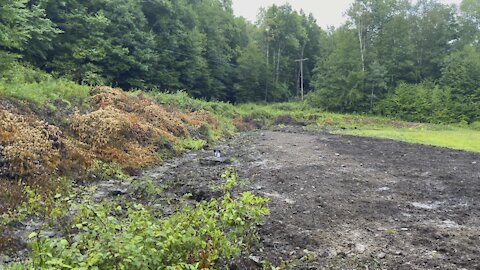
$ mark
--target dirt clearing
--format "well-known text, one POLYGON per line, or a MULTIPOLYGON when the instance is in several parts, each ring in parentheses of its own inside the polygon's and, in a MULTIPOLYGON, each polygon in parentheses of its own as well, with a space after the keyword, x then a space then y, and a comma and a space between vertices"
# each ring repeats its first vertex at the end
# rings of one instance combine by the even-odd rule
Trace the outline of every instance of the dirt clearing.
MULTIPOLYGON (((270 198, 269 206, 271 213, 263 226, 259 228, 260 244, 236 262, 232 262, 230 269, 257 269, 267 262, 277 266, 282 265, 296 269, 480 269, 480 154, 381 139, 329 134, 321 131, 305 131, 301 128, 287 128, 276 131, 257 131, 243 133, 214 147, 222 152, 222 159, 213 159, 213 151, 197 151, 169 161, 162 166, 146 171, 133 182, 137 186, 147 179, 157 186, 162 187, 162 192, 152 197, 145 196, 129 184, 119 181, 97 182, 96 199, 123 196, 125 201, 139 201, 168 215, 175 211, 174 202, 185 193, 191 193, 194 200, 206 200, 219 195, 213 187, 222 180, 220 176, 227 166, 235 166, 240 185, 235 192, 248 191, 270 198)), ((30 226, 22 223, 13 230, 13 236, 28 235, 30 226)), ((17 248, 10 246, 16 253, 1 260, 7 262, 9 258, 22 257, 26 251, 24 244, 17 248)), ((152 189, 147 184, 145 190, 152 189)))
MULTIPOLYGON (((299 269, 480 269, 480 206, 478 199, 480 192, 480 154, 380 139, 335 135, 319 132, 307 132, 300 129, 289 129, 280 131, 258 131, 242 134, 233 140, 219 145, 225 157, 233 159, 233 165, 246 184, 242 188, 270 198, 271 215, 260 230, 262 246, 253 251, 243 268, 255 268, 255 261, 267 260, 277 265, 286 262, 299 269)), ((210 188, 213 179, 218 179, 226 164, 206 165, 198 160, 211 156, 211 152, 201 151, 146 173, 159 182, 168 181, 175 183, 171 189, 177 193, 191 192, 196 199, 207 199, 214 195, 210 188)))

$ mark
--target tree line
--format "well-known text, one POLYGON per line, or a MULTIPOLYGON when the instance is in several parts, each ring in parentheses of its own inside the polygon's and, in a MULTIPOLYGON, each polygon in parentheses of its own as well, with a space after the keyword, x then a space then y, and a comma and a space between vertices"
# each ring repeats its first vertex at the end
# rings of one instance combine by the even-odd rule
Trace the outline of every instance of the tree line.
POLYGON ((298 99, 301 81, 298 59, 309 59, 303 62, 304 80, 308 103, 332 111, 377 113, 417 121, 444 122, 473 122, 480 119, 480 2, 476 0, 464 0, 460 6, 442 4, 436 0, 419 0, 414 4, 407 0, 356 0, 346 12, 347 21, 338 28, 321 29, 311 14, 293 10, 290 5, 273 6, 260 10, 257 21, 252 23, 234 15, 231 0, 0 0, 0 74, 17 61, 82 84, 118 86, 127 89, 146 89, 155 91, 184 90, 194 97, 234 102, 283 101, 298 99))

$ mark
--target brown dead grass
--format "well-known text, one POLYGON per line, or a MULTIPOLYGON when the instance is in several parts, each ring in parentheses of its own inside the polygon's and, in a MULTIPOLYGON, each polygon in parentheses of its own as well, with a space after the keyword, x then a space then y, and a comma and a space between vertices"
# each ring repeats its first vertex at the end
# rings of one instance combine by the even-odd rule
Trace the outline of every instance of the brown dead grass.
POLYGON ((254 119, 253 118, 245 117, 238 117, 233 119, 233 123, 235 127, 238 131, 248 131, 252 130, 259 129, 262 127, 262 124, 254 119))

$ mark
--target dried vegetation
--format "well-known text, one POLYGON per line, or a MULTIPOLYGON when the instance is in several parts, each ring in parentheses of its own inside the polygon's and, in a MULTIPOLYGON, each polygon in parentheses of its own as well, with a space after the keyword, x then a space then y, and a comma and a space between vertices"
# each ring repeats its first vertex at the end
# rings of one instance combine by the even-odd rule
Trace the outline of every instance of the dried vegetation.
POLYGON ((34 187, 46 192, 53 189, 51 180, 59 175, 59 171, 67 171, 73 173, 84 170, 89 166, 92 159, 88 152, 81 149, 71 139, 64 136, 62 131, 57 127, 42 121, 34 115, 21 115, 16 113, 12 113, 0 107, 0 212, 4 211, 9 208, 16 205, 21 199, 23 190, 22 186, 26 184, 34 187), (76 166, 69 165, 76 164, 76 166))
POLYGON ((0 213, 17 204, 22 196, 22 185, 28 185, 48 189, 49 184, 56 176, 87 177, 85 174, 96 160, 114 162, 126 169, 136 169, 162 161, 158 153, 167 150, 173 151, 181 138, 191 137, 190 131, 195 131, 206 125, 210 128, 217 128, 218 124, 214 117, 206 111, 186 112, 173 111, 155 103, 142 95, 132 96, 119 89, 107 87, 96 87, 91 90, 91 110, 86 113, 78 112, 64 116, 69 124, 66 128, 61 129, 42 120, 40 116, 30 113, 22 113, 6 106, 0 106, 0 213))

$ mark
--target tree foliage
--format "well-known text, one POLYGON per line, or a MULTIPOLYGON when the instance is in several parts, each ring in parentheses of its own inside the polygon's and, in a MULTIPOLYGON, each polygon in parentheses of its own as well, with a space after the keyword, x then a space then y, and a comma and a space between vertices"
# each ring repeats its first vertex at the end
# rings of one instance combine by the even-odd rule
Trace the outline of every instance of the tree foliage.
POLYGON ((462 121, 473 122, 478 119, 478 89, 480 85, 478 79, 479 62, 478 54, 479 48, 478 35, 480 31, 478 1, 463 0, 460 11, 453 5, 445 5, 435 0, 422 0, 413 5, 408 1, 400 0, 356 0, 347 12, 349 20, 345 25, 332 31, 327 38, 333 45, 322 48, 328 52, 322 53, 316 64, 314 82, 316 90, 309 95, 308 100, 310 104, 330 110, 349 112, 378 112, 408 120, 438 122, 457 122, 462 121))
MULTIPOLYGON (((478 57, 480 34, 480 8, 477 0, 464 0, 460 6, 442 4, 439 0, 421 0, 414 3, 407 0, 355 0, 346 12, 347 22, 338 28, 320 29, 312 15, 294 9, 288 4, 261 9, 255 25, 233 14, 231 1, 211 0, 194 1, 184 0, 113 1, 107 0, 0 0, 0 72, 17 59, 58 76, 62 76, 81 84, 118 86, 127 89, 144 89, 158 91, 173 91, 184 90, 194 97, 232 102, 287 101, 300 97, 300 65, 294 60, 303 59, 305 90, 310 104, 330 110, 346 112, 374 112, 376 106, 393 97, 402 83, 428 85, 450 88, 452 102, 462 103, 461 111, 467 121, 479 120, 474 108, 478 101, 478 57), (422 84, 425 80, 434 84, 422 84)), ((454 117, 446 121, 457 121, 459 117, 454 117)))

